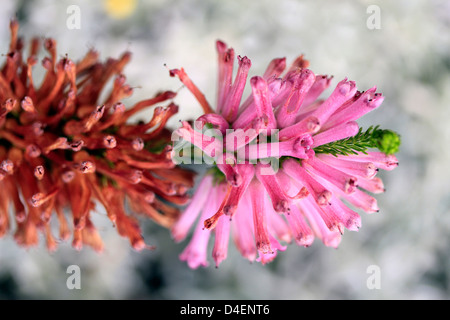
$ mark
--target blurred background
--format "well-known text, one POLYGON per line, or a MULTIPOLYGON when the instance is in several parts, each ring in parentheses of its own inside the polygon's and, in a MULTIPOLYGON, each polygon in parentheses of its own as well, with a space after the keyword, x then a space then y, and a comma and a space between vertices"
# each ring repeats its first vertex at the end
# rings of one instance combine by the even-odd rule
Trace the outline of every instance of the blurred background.
POLYGON ((0 299, 450 299, 450 293, 450 90, 450 2, 445 0, 389 1, 297 1, 289 0, 269 1, 140 0, 122 1, 53 0, 17 1, 3 1, 0 16, 0 53, 7 54, 9 40, 9 20, 16 16, 20 23, 20 35, 29 40, 32 36, 53 37, 58 41, 58 53, 78 61, 90 47, 98 50, 102 58, 117 57, 128 49, 134 55, 124 72, 129 84, 135 88, 133 96, 123 102, 127 105, 152 96, 159 90, 180 90, 175 100, 180 106, 180 111, 169 124, 174 127, 180 119, 194 118, 201 114, 201 108, 177 79, 169 77, 168 68, 184 68, 210 101, 215 102, 217 65, 215 41, 221 39, 234 48, 237 54, 248 56, 253 61, 250 76, 262 73, 272 57, 286 57, 289 62, 302 53, 310 62, 310 68, 317 74, 334 75, 334 84, 346 77, 355 81, 361 91, 376 85, 386 98, 380 108, 361 119, 360 123, 364 128, 374 123, 396 131, 401 135, 402 145, 398 156, 401 165, 392 172, 380 172, 388 192, 377 196, 380 212, 372 215, 362 213, 362 226, 358 232, 346 232, 338 249, 327 248, 318 240, 308 249, 291 244, 273 263, 264 266, 244 260, 230 244, 229 258, 216 269, 212 260, 208 268, 191 270, 177 258, 187 243, 174 244, 168 231, 147 220, 142 220, 145 239, 157 249, 139 253, 131 250, 127 240, 118 236, 106 219, 98 219, 106 250, 99 255, 87 247, 78 253, 67 244, 61 244, 57 252, 49 254, 43 242, 38 248, 25 249, 17 246, 10 235, 0 239, 0 299), (81 290, 69 290, 66 285, 68 265, 78 265, 81 269, 81 290), (370 266, 379 267, 381 278, 380 289, 369 289, 370 266), (71 25, 74 5, 79 9, 79 25, 71 25))

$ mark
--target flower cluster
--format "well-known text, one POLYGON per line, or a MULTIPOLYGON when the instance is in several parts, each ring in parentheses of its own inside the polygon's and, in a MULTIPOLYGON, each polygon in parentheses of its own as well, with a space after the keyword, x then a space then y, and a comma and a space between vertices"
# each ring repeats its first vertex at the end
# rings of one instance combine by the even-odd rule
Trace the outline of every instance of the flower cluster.
POLYGON ((133 248, 139 250, 149 247, 144 241, 137 219, 126 213, 124 207, 126 199, 133 210, 168 228, 178 218, 179 211, 173 204, 184 204, 188 199, 185 191, 192 186, 193 175, 189 172, 176 168, 170 157, 170 133, 165 127, 167 120, 177 112, 178 107, 169 101, 176 95, 168 90, 128 108, 120 101, 134 92, 121 72, 132 56, 128 51, 118 59, 110 59, 100 63, 97 51, 91 50, 80 61, 75 62, 66 57, 58 59, 55 40, 46 38, 43 44, 47 54, 42 61, 44 76, 40 85, 36 85, 32 74, 42 42, 36 38, 31 41, 28 56, 24 55, 24 43, 18 36, 18 23, 14 20, 10 23, 11 37, 9 52, 5 56, 6 61, 0 71, 0 236, 5 235, 15 225, 14 239, 22 246, 31 246, 39 242, 39 231, 44 234, 48 248, 52 250, 56 249, 58 241, 67 239, 73 234, 72 246, 80 250, 85 243, 98 251, 102 250, 103 244, 98 232, 93 224, 91 215, 97 202, 104 206, 108 217, 115 226, 119 234, 128 238, 133 248), (129 124, 127 119, 146 108, 166 101, 167 105, 154 107, 153 117, 149 121, 129 124), (59 223, 59 235, 55 238, 51 224, 56 218, 59 223), (110 94, 104 95, 105 89, 112 82, 110 94), (66 208, 71 215, 67 221, 66 208), (10 214, 12 208, 13 220, 10 214))
POLYGON ((280 250, 285 250, 287 243, 294 241, 301 246, 310 246, 316 236, 327 246, 337 247, 345 229, 356 230, 361 226, 360 215, 355 211, 360 209, 369 213, 378 211, 377 200, 371 195, 384 191, 383 183, 376 175, 379 169, 392 170, 399 164, 393 153, 399 148, 398 136, 391 131, 372 128, 364 133, 355 120, 381 105, 384 98, 374 87, 364 91, 358 91, 355 82, 345 79, 339 82, 328 98, 320 99, 321 94, 329 87, 332 78, 324 75, 316 75, 308 69, 309 63, 300 55, 286 71, 286 58, 273 59, 262 76, 255 76, 250 79, 251 93, 248 98, 242 99, 251 63, 250 58, 238 56, 237 72, 233 80, 235 52, 221 41, 217 41, 219 63, 217 105, 214 111, 201 92, 182 69, 170 70, 171 76, 177 76, 199 101, 205 113, 198 119, 193 127, 186 121, 176 132, 177 136, 194 145, 215 161, 210 172, 203 177, 191 202, 172 229, 172 235, 177 242, 185 239, 198 218, 192 238, 180 257, 192 268, 208 265, 207 252, 210 235, 215 234, 212 256, 217 267, 226 257, 231 234, 240 253, 249 261, 271 262, 280 250), (210 138, 204 128, 211 128, 227 135, 226 139, 210 138))

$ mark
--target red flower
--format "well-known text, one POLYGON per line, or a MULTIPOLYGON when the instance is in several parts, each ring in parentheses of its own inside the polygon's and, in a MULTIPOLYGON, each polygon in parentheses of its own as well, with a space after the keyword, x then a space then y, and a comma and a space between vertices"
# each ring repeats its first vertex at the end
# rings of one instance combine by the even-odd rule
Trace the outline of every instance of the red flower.
POLYGON ((24 45, 18 35, 18 23, 12 20, 10 27, 12 36, 9 51, 0 73, 0 224, 0 237, 13 227, 9 211, 12 206, 17 226, 14 235, 17 242, 24 246, 36 245, 38 241, 38 231, 44 232, 49 250, 56 250, 57 242, 50 229, 50 221, 56 218, 59 223, 59 240, 68 239, 73 228, 72 246, 79 250, 84 243, 101 252, 103 243, 91 220, 91 213, 98 202, 103 205, 109 218, 117 228, 119 234, 129 239, 133 248, 138 250, 149 247, 145 244, 137 219, 125 212, 124 205, 126 198, 133 210, 146 216, 165 227, 170 227, 178 215, 178 210, 166 203, 183 204, 188 200, 185 192, 192 184, 192 173, 174 167, 170 154, 170 134, 164 127, 168 119, 177 112, 178 107, 170 101, 176 93, 167 91, 127 108, 120 101, 132 94, 133 89, 128 85, 122 71, 132 56, 128 51, 118 59, 109 59, 105 62, 99 62, 97 51, 91 50, 77 63, 65 57, 58 60, 55 39, 46 39, 43 43, 48 55, 41 61, 46 73, 40 86, 35 84, 32 71, 37 62, 36 56, 40 47, 40 40, 32 39, 28 57, 24 57, 24 45), (146 108, 163 102, 170 102, 165 106, 156 107, 152 118, 146 123, 129 124, 127 120, 133 115, 146 108), (99 99, 109 81, 114 77, 112 90, 103 102, 99 99), (66 220, 65 209, 70 209, 72 223, 66 220))

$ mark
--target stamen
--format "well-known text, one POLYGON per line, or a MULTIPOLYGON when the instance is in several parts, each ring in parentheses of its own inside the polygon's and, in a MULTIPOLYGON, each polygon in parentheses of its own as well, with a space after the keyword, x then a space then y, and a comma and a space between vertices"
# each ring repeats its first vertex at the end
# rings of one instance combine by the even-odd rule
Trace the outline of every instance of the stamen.
POLYGON ((97 106, 95 110, 93 111, 85 122, 84 127, 84 132, 90 131, 93 125, 97 123, 103 115, 105 109, 105 105, 101 105, 103 106, 97 106))
POLYGON ((17 101, 14 99, 8 98, 3 104, 2 102, 2 107, 0 110, 0 118, 5 117, 8 112, 12 111, 15 106, 17 101))
POLYGON ((213 111, 203 94, 187 75, 184 70, 183 68, 179 69, 174 69, 170 70, 170 76, 175 77, 173 76, 178 76, 178 77, 183 84, 193 93, 195 97, 202 107, 204 111, 204 113, 213 113, 213 111))
POLYGON ((34 207, 39 207, 43 204, 48 201, 56 195, 59 191, 59 190, 60 189, 56 188, 48 194, 47 195, 43 193, 37 193, 32 196, 30 200, 30 204, 34 207))
POLYGON ((69 146, 72 151, 76 152, 80 151, 85 144, 83 140, 77 140, 79 141, 75 141, 71 143, 70 144, 69 146))
POLYGON ((44 166, 40 165, 39 165, 35 167, 34 172, 34 176, 37 178, 35 179, 41 180, 43 179, 45 171, 44 166))
POLYGON ((26 150, 25 151, 26 155, 30 157, 31 158, 36 158, 40 156, 41 154, 41 150, 37 146, 33 144, 30 144, 26 146, 26 150))
POLYGON ((111 149, 116 147, 117 145, 117 141, 114 136, 110 135, 107 136, 103 138, 103 143, 106 148, 111 149))
POLYGON ((144 147, 144 142, 142 138, 138 137, 132 140, 132 148, 137 151, 141 151, 144 147))
POLYGON ((12 161, 8 159, 4 160, 0 163, 0 169, 9 174, 13 174, 14 169, 14 165, 12 161))
POLYGON ((92 173, 96 171, 96 167, 94 163, 90 161, 83 161, 80 166, 79 170, 83 173, 92 173))
POLYGON ((57 140, 46 147, 42 149, 44 154, 48 154, 50 151, 58 149, 67 149, 70 147, 69 145, 66 137, 59 137, 57 140))
POLYGON ((66 171, 64 172, 63 172, 61 176, 64 183, 69 183, 74 179, 75 175, 76 174, 72 171, 66 171))

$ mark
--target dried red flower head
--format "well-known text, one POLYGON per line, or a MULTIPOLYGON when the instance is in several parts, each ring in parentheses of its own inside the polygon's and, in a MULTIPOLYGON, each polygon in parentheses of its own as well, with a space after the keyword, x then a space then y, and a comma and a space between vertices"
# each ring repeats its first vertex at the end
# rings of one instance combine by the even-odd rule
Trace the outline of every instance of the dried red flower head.
POLYGON ((12 207, 17 227, 13 236, 20 245, 31 246, 39 243, 39 231, 45 235, 47 245, 50 250, 56 249, 58 240, 67 240, 73 232, 72 246, 80 250, 85 243, 98 251, 103 250, 103 243, 91 220, 91 214, 97 202, 104 206, 108 216, 121 236, 127 237, 134 249, 149 248, 144 241, 137 219, 125 212, 124 205, 127 198, 131 208, 165 227, 170 227, 178 215, 178 210, 166 203, 183 204, 187 201, 186 190, 192 186, 192 173, 174 167, 170 154, 170 133, 165 127, 167 120, 177 112, 177 106, 170 102, 176 93, 167 91, 127 108, 120 101, 130 96, 133 90, 127 83, 122 71, 132 56, 128 51, 118 59, 109 59, 104 63, 99 61, 97 51, 91 50, 77 63, 66 57, 57 60, 56 41, 48 38, 44 42, 44 47, 48 54, 41 62, 46 71, 41 84, 37 86, 33 80, 32 69, 37 63, 36 56, 40 47, 39 39, 32 39, 28 57, 24 57, 24 44, 18 36, 18 21, 11 21, 11 41, 5 64, 0 69, 0 236, 4 235, 14 226, 10 214, 12 207), (128 124, 127 120, 142 109, 164 102, 168 105, 155 107, 152 119, 145 123, 128 124), (104 101, 100 101, 100 97, 110 79, 113 83, 111 91, 104 101), (59 221, 59 235, 56 239, 52 234, 51 219, 59 221), (72 223, 67 221, 65 209, 70 209, 72 223))

